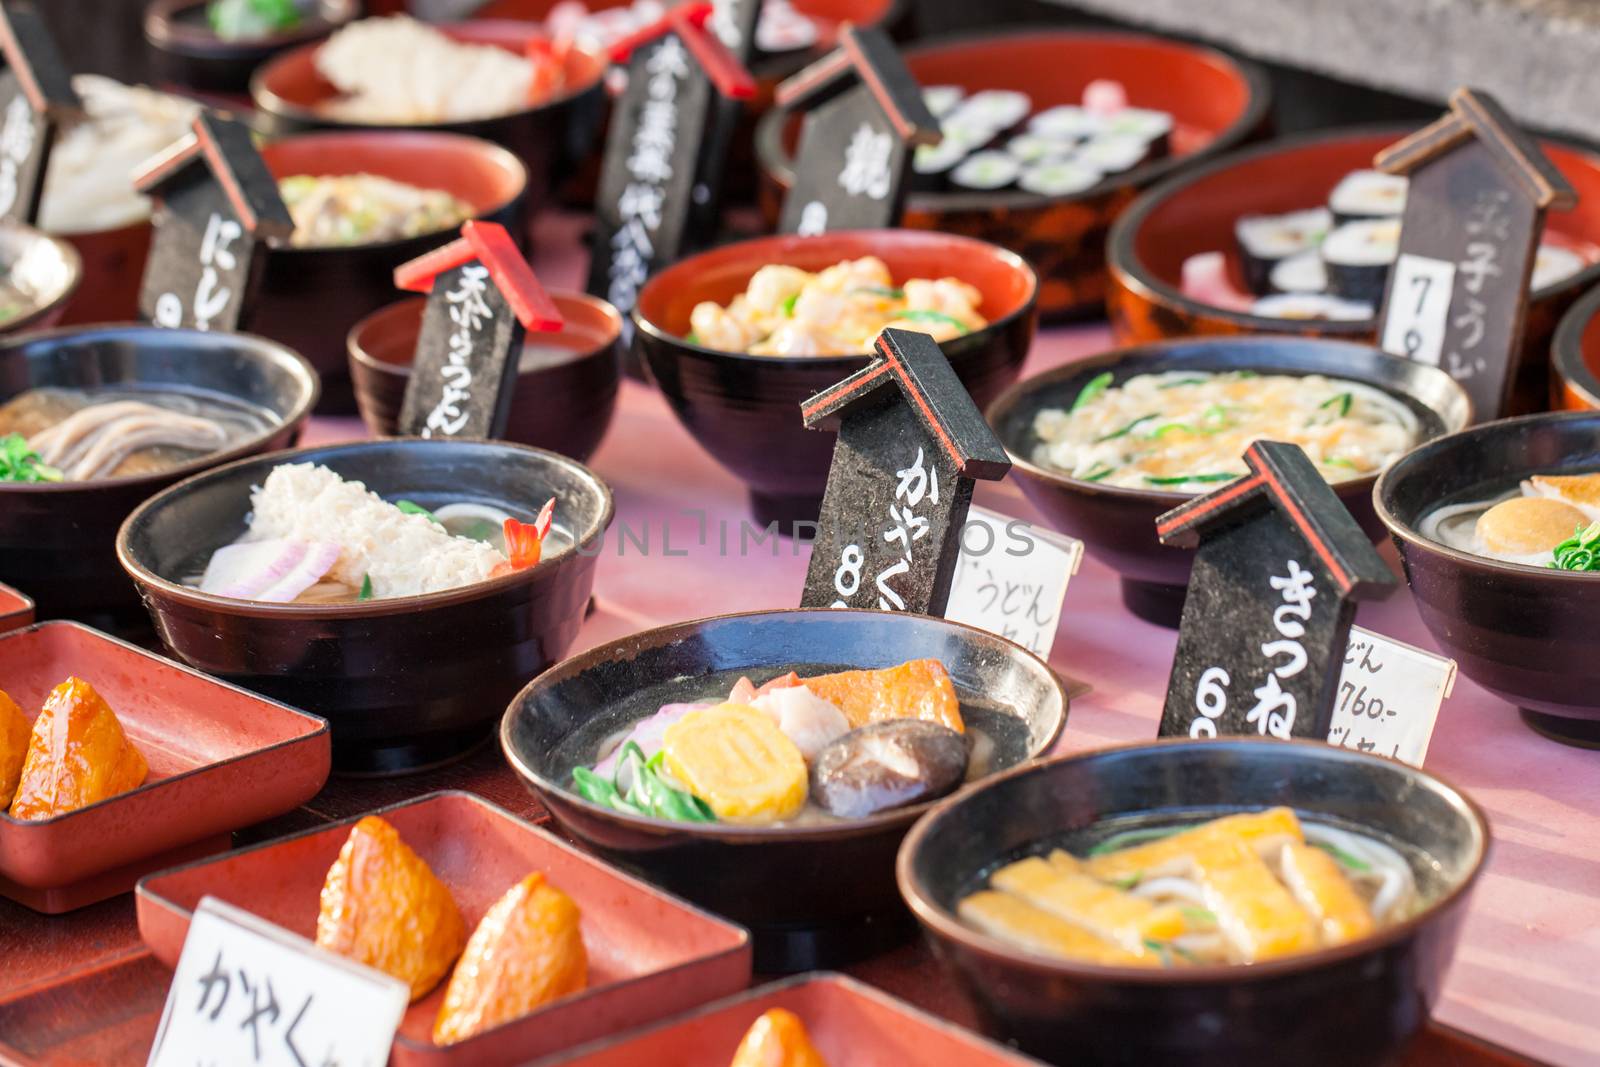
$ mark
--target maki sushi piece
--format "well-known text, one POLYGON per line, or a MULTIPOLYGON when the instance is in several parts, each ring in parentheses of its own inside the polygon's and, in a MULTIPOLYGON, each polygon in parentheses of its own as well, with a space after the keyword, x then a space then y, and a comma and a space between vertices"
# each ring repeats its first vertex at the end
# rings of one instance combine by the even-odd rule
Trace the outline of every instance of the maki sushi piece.
POLYGON ((1103 116, 1078 105, 1060 105, 1038 112, 1029 121, 1029 130, 1034 133, 1065 139, 1078 140, 1094 136, 1106 130, 1107 122, 1103 116))
POLYGON ((1023 170, 1016 180, 1020 189, 1033 194, 1052 197, 1070 196, 1088 189, 1098 184, 1104 177, 1102 173, 1078 160, 1072 159, 1048 161, 1030 166, 1023 170))
POLYGON ((1107 133, 1094 137, 1078 146, 1075 156, 1082 162, 1106 174, 1119 173, 1133 168, 1150 157, 1149 143, 1135 136, 1107 133))
POLYGON ((1073 154, 1075 143, 1072 139, 1054 137, 1029 131, 1009 139, 1004 149, 1024 165, 1031 165, 1053 160, 1063 159, 1073 154))
POLYGON ((961 86, 947 85, 925 87, 922 91, 922 97, 929 111, 938 119, 943 119, 954 111, 967 95, 961 86))
POLYGON ((997 132, 1016 126, 1028 116, 1032 109, 1032 100, 1027 94, 1010 90, 982 90, 967 97, 954 111, 954 116, 989 126, 993 130, 997 132))
POLYGON ((1271 290, 1270 273, 1278 263, 1293 256, 1316 249, 1332 226, 1332 215, 1327 209, 1317 208, 1273 216, 1262 215, 1241 217, 1235 224, 1235 236, 1243 258, 1245 279, 1251 290, 1262 294, 1271 290))
POLYGON ((1321 294, 1326 292, 1328 286, 1326 270, 1318 250, 1307 250, 1281 260, 1271 268, 1269 280, 1271 292, 1278 294, 1321 294))
POLYGON ((1574 250, 1547 242, 1538 246, 1529 289, 1536 291, 1559 284, 1584 269, 1587 265, 1585 258, 1574 250))
POLYGON ((977 191, 992 191, 1012 185, 1021 173, 1022 165, 1013 155, 1000 151, 983 151, 971 155, 950 173, 950 183, 956 190, 977 191))
POLYGON ((936 144, 918 146, 914 151, 912 164, 914 185, 920 188, 931 189, 942 188, 950 171, 970 155, 972 148, 960 139, 946 136, 936 144))
POLYGON ((1258 316, 1281 319, 1343 321, 1363 321, 1373 318, 1373 304, 1347 300, 1321 293, 1285 293, 1259 298, 1251 307, 1251 313, 1258 316))
POLYGON ((1136 139, 1146 144, 1148 156, 1164 155, 1170 146, 1170 137, 1174 127, 1174 117, 1166 112, 1150 109, 1127 107, 1105 116, 1105 132, 1110 135, 1136 139))
POLYGON ((1346 223, 1335 228, 1323 241, 1320 249, 1332 294, 1347 300, 1363 302, 1375 306, 1381 302, 1389 271, 1398 253, 1401 223, 1398 216, 1384 219, 1369 219, 1346 223))
POLYGON ((1373 170, 1358 170, 1349 173, 1341 180, 1330 195, 1329 206, 1338 225, 1360 220, 1397 218, 1403 213, 1407 194, 1408 182, 1405 177, 1387 174, 1373 170))

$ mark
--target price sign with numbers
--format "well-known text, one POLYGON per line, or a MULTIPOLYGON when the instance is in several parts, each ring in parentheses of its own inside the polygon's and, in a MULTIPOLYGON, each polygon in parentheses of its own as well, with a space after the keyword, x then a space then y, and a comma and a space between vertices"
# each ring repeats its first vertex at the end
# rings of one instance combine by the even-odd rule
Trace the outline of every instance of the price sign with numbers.
POLYGON ((1406 252, 1398 257, 1395 267, 1389 312, 1384 322, 1381 345, 1386 351, 1433 366, 1439 366, 1447 329, 1447 320, 1456 269, 1453 263, 1406 252))
POLYGON ((384 1067, 396 1032, 410 1001, 410 987, 391 976, 316 947, 311 942, 215 898, 205 896, 193 913, 147 1067, 230 1067, 235 1064, 268 1067, 384 1067))
POLYGON ((1047 659, 1053 646, 1069 581, 1076 573, 1083 557, 1082 542, 976 506, 970 508, 962 535, 955 580, 944 615, 949 620, 970 624, 1011 640, 1047 659))
POLYGON ((1442 701, 1450 695, 1456 675, 1455 661, 1354 626, 1345 652, 1328 740, 1333 744, 1394 758, 1418 766, 1422 766, 1442 701))

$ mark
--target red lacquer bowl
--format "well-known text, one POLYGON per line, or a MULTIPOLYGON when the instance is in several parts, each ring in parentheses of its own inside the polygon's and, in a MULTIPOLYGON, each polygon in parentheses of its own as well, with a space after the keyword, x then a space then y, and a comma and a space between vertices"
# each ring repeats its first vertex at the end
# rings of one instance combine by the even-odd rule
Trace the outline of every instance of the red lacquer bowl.
MULTIPOLYGON (((1112 223, 1141 189, 1178 169, 1236 146, 1261 128, 1267 117, 1270 91, 1265 77, 1254 67, 1214 50, 1140 34, 1050 30, 1020 31, 913 47, 904 53, 908 67, 922 86, 953 84, 972 90, 1009 89, 1028 93, 1036 109, 1081 101, 1086 84, 1103 77, 1123 82, 1134 105, 1169 111, 1177 120, 1171 153, 1070 197, 1045 197, 1019 191, 988 193, 912 193, 907 200, 903 226, 977 237, 1013 250, 1032 263, 1040 278, 1039 310, 1047 318, 1099 316, 1106 297, 1104 240, 1112 223)), ((763 176, 763 203, 770 221, 775 222, 784 194, 793 181, 793 153, 799 131, 799 117, 779 108, 764 117, 757 132, 757 155, 763 176)))
POLYGON ((1560 322, 1551 350, 1552 370, 1551 407, 1555 410, 1600 410, 1600 288, 1596 288, 1574 304, 1560 322))

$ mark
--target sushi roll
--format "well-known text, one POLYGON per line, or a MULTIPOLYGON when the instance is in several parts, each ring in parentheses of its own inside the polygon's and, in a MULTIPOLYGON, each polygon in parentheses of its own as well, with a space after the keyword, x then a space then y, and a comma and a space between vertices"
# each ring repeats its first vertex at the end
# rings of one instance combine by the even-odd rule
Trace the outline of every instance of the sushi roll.
POLYGON ((1408 185, 1407 178, 1371 170, 1357 170, 1346 175, 1335 188, 1329 198, 1329 207, 1338 225, 1365 219, 1397 218, 1403 213, 1408 185))
POLYGON ((1531 291, 1538 291, 1562 282, 1581 271, 1587 266, 1585 259, 1575 251, 1545 241, 1538 247, 1530 285, 1531 291))
POLYGON ((1272 267, 1269 278, 1270 289, 1276 294, 1324 294, 1328 287, 1327 274, 1319 252, 1313 249, 1298 253, 1281 260, 1272 267))
POLYGON ((1174 126, 1174 120, 1171 114, 1157 110, 1127 107, 1106 117, 1106 132, 1113 135, 1137 139, 1148 145, 1147 154, 1153 158, 1166 154, 1170 146, 1170 139, 1174 126))
POLYGON ((1028 124, 1030 132, 1065 139, 1079 140, 1097 135, 1106 129, 1106 118, 1077 105, 1059 105, 1034 114, 1028 124))
POLYGON ((957 191, 993 191, 1013 184, 1021 173, 1022 165, 1014 156, 1002 151, 983 151, 971 155, 950 173, 949 182, 957 191))
POLYGON ((1076 143, 1071 140, 1053 137, 1036 133, 1024 133, 1011 138, 1005 146, 1005 150, 1025 166, 1065 158, 1072 154, 1076 143))
POLYGON ((1332 225, 1332 214, 1325 209, 1317 208, 1278 216, 1245 216, 1235 222, 1235 236, 1244 260, 1246 282, 1255 293, 1262 294, 1269 292, 1271 271, 1280 261, 1318 247, 1332 225))
POLYGON ((1104 174, 1119 173, 1133 168, 1149 157, 1149 146, 1147 142, 1137 137, 1107 133, 1097 136, 1081 144, 1074 153, 1074 157, 1104 174))
POLYGON ((1075 159, 1045 161, 1024 169, 1017 179, 1018 188, 1033 194, 1050 197, 1066 197, 1082 192, 1098 184, 1104 178, 1100 172, 1075 159))
POLYGON ((922 191, 932 191, 944 188, 951 171, 972 153, 972 147, 957 138, 946 137, 936 144, 918 146, 914 151, 912 163, 912 187, 922 191))
POLYGON ((925 87, 922 91, 922 97, 929 111, 937 118, 942 120, 957 108, 965 97, 965 90, 959 86, 947 85, 925 87))
POLYGON ((1251 314, 1271 318, 1297 320, 1364 321, 1373 318, 1373 304, 1348 301, 1326 294, 1286 293, 1259 298, 1251 307, 1251 314))
POLYGON ((942 138, 946 141, 953 141, 965 145, 968 151, 973 151, 985 146, 994 140, 999 131, 996 127, 985 121, 961 114, 959 108, 957 113, 948 116, 941 120, 940 126, 942 138))
POLYGON ((1338 226, 1322 241, 1320 249, 1331 293, 1344 299, 1377 305, 1381 302, 1390 269, 1398 253, 1401 224, 1400 218, 1358 220, 1338 226))
POLYGON ((953 114, 977 123, 985 124, 997 132, 1008 129, 1021 123, 1029 114, 1032 109, 1031 99, 1027 94, 1008 90, 984 90, 972 94, 959 104, 953 114))

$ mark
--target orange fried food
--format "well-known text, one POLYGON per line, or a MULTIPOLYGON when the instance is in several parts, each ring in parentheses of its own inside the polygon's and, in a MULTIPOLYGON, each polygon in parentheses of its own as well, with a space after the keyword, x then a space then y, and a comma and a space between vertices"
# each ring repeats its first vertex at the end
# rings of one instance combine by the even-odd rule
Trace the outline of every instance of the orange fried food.
POLYGON ((587 956, 580 929, 579 909, 567 895, 546 883, 543 873, 535 872, 522 879, 491 907, 473 933, 452 976, 433 1033, 435 1044, 452 1044, 526 1014, 554 1000, 583 990, 587 983, 587 956))
POLYGON ((907 661, 895 667, 876 670, 852 670, 806 679, 802 683, 817 696, 840 707, 853 729, 874 722, 906 718, 930 721, 964 733, 964 726, 953 684, 942 663, 934 658, 907 661))
POLYGON ((4 691, 0 689, 0 809, 9 806, 18 786, 29 746, 31 725, 19 706, 4 691))
POLYGON ((828 1067, 827 1063, 812 1043, 802 1021, 792 1012, 778 1007, 764 1012, 745 1034, 729 1067, 828 1067))
POLYGON ((315 941, 317 945, 388 973, 410 985, 413 1002, 436 986, 461 951, 466 939, 465 923, 448 889, 389 823, 376 816, 366 816, 355 825, 325 879, 315 941))
POLYGON ((12 818, 38 820, 75 810, 138 787, 149 772, 145 759, 127 738, 114 712, 88 682, 71 676, 52 691, 33 726, 25 761, 10 809, 12 818))

